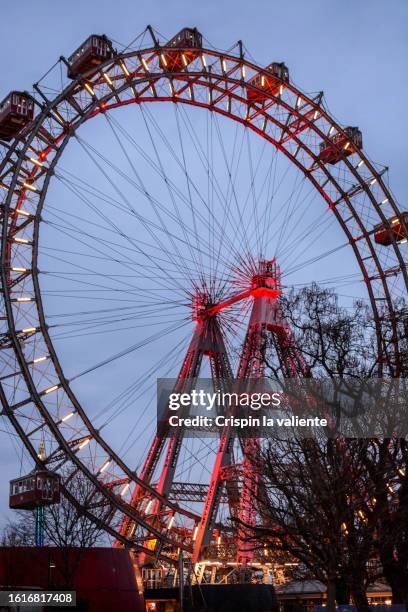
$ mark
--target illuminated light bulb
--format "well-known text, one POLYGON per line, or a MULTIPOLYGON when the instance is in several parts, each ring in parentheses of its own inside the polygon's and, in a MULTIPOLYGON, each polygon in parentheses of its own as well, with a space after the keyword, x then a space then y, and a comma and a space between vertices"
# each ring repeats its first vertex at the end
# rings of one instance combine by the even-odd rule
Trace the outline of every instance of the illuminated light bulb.
POLYGON ((29 158, 32 163, 40 167, 42 167, 45 165, 42 162, 34 158, 31 157, 29 158))
POLYGON ((111 460, 109 459, 107 460, 106 460, 104 464, 103 464, 99 470, 99 473, 103 473, 107 468, 111 462, 111 460))
POLYGON ((329 131, 329 135, 330 135, 334 132, 335 128, 336 127, 332 126, 331 127, 329 131))
POLYGON ((84 86, 85 88, 91 96, 95 96, 93 88, 87 83, 85 83, 84 86))
POLYGON ((376 183, 377 182, 377 178, 374 178, 370 180, 370 185, 372 185, 376 183))
POLYGON ((358 164, 357 163, 357 167, 361 167, 361 165, 363 165, 365 163, 364 160, 360 160, 358 164))
POLYGON ((345 144, 344 149, 345 150, 347 150, 348 149, 350 145, 350 141, 349 141, 345 144))
POLYGON ((48 394, 58 389, 58 385, 55 385, 49 388, 44 391, 44 394, 48 394))
POLYGON ((62 417, 61 421, 64 422, 68 421, 74 414, 73 410, 72 412, 71 412, 67 414, 63 417, 62 417))
POLYGON ((37 188, 35 186, 25 182, 23 183, 23 187, 31 191, 36 192, 37 192, 37 188))
POLYGON ((384 198, 381 202, 381 204, 384 204, 388 202, 388 198, 384 198))
POLYGON ((50 109, 52 110, 50 111, 59 122, 64 123, 65 123, 63 118, 59 112, 54 109, 50 109))
POLYGON ((167 67, 167 62, 166 58, 164 54, 161 54, 161 59, 165 67, 167 67))
POLYGON ((26 268, 18 267, 13 267, 12 266, 11 271, 15 272, 19 272, 23 273, 28 271, 27 270, 26 268))
POLYGON ((265 78, 263 74, 261 77, 261 87, 264 87, 265 83, 265 78))
POLYGON ((318 118, 319 114, 317 110, 313 113, 315 114, 313 116, 314 120, 316 120, 318 118))
POLYGON ((397 217, 395 220, 394 218, 391 222, 391 224, 396 224, 400 221, 399 220, 397 217))
POLYGON ((130 483, 126 483, 123 487, 120 492, 120 496, 124 496, 128 489, 129 489, 130 485, 130 483))
POLYGON ((244 79, 246 75, 245 67, 242 63, 241 67, 241 71, 242 77, 244 79))
POLYGON ((31 302, 32 300, 32 298, 30 297, 20 297, 15 300, 18 302, 31 302))
POLYGON ((145 58, 142 57, 140 60, 146 72, 149 72, 149 67, 145 59, 145 58))
POLYGON ((145 515, 146 513, 147 515, 150 510, 151 506, 153 502, 154 501, 150 499, 147 504, 144 511, 145 515))
POLYGON ((182 60, 185 67, 189 66, 188 65, 187 59, 184 53, 182 53, 182 60))
POLYGON ((198 532, 198 526, 195 526, 195 528, 193 534, 193 538, 192 538, 194 542, 196 540, 198 532))
POLYGON ((31 328, 26 328, 22 329, 22 333, 32 333, 36 331, 38 329, 35 327, 29 327, 31 328))
POLYGON ((280 95, 282 95, 284 87, 283 85, 280 85, 279 90, 280 95))
POLYGON ((171 529, 175 519, 175 517, 173 514, 170 518, 169 523, 168 521, 167 529, 169 530, 171 529))
POLYGON ((296 106, 299 108, 302 102, 302 98, 299 96, 297 99, 296 106))
POLYGON ((201 60, 204 68, 208 67, 207 66, 206 59, 204 55, 201 55, 201 60))
POLYGON ((225 59, 222 59, 221 61, 222 69, 225 73, 227 70, 227 63, 225 59))
POLYGON ((398 472, 401 476, 405 476, 405 472, 402 468, 398 468, 398 472))
POLYGON ((23 216, 29 217, 30 215, 31 214, 26 211, 21 209, 16 210, 16 213, 23 216))
POLYGON ((103 75, 107 83, 111 86, 113 86, 112 80, 111 79, 107 73, 103 73, 103 75))
POLYGON ((217 545, 220 546, 221 544, 221 536, 218 536, 217 541, 217 545))
POLYGON ((78 449, 82 449, 83 448, 87 445, 89 444, 90 440, 89 438, 88 438, 84 440, 79 444, 78 449))
POLYGON ((408 239, 406 238, 403 239, 398 243, 402 244, 406 244, 408 241, 408 239))
POLYGON ((29 240, 22 238, 14 238, 14 242, 24 244, 28 244, 29 242, 29 240))
POLYGON ((123 61, 122 63, 121 61, 120 66, 122 70, 126 76, 130 76, 129 70, 128 70, 126 65, 123 61))
POLYGON ((33 361, 34 365, 35 364, 45 361, 47 358, 47 356, 40 356, 42 357, 35 358, 33 361))

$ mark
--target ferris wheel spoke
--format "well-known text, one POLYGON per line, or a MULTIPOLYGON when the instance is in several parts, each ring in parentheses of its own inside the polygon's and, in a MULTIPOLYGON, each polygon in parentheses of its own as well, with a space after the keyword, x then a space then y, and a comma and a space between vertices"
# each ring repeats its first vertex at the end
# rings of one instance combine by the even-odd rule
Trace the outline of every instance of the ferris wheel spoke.
POLYGON ((347 242, 340 245, 322 253, 305 261, 298 265, 291 268, 288 268, 282 276, 285 277, 289 276, 294 273, 299 271, 312 264, 325 258, 329 257, 334 254, 348 246, 349 246, 349 242, 347 242))
MULTIPOLYGON (((230 183, 228 183, 227 190, 223 190, 220 181, 215 172, 214 167, 214 146, 213 125, 214 121, 212 113, 207 121, 206 142, 206 151, 204 148, 190 118, 183 107, 181 107, 181 117, 190 141, 193 146, 201 165, 205 171, 207 175, 208 223, 208 242, 212 247, 214 255, 212 262, 213 272, 213 277, 218 279, 218 271, 220 260, 223 260, 225 267, 230 269, 233 263, 232 254, 236 260, 239 254, 236 245, 232 239, 227 241, 220 239, 215 227, 218 220, 215 212, 216 202, 222 206, 222 216, 221 227, 225 228, 229 222, 238 236, 240 229, 233 217, 230 205, 231 201, 229 197, 230 183), (222 247, 224 243, 227 250, 225 256, 221 258, 222 247)), ((231 163, 234 168, 235 160, 237 152, 237 144, 238 126, 236 126, 233 145, 233 152, 231 158, 231 163)))
POLYGON ((118 359, 120 359, 124 356, 134 352, 144 347, 148 344, 163 338, 183 327, 184 327, 185 323, 179 324, 169 326, 169 327, 153 334, 139 342, 130 346, 123 350, 107 358, 93 366, 71 377, 70 382, 74 381, 83 376, 109 364, 118 359))
MULTIPOLYGON (((227 155, 225 144, 222 137, 221 131, 217 117, 215 115, 215 124, 216 132, 226 170, 228 177, 228 182, 230 189, 230 202, 233 201, 236 211, 237 217, 236 226, 240 232, 242 241, 244 246, 244 251, 248 256, 251 253, 247 235, 247 229, 243 217, 235 187, 235 183, 232 178, 233 176, 233 169, 227 155)), ((242 157, 239 154, 238 160, 242 157)), ((227 210, 231 210, 230 205, 227 210)))
MULTIPOLYGON (((134 181, 130 180, 128 176, 119 168, 107 160, 108 159, 88 143, 87 146, 91 150, 106 163, 115 170, 115 172, 131 183, 132 185, 140 188, 134 181)), ((188 206, 188 200, 184 195, 166 175, 162 176, 159 167, 158 172, 161 175, 167 186, 171 187, 182 202, 188 206)), ((158 198, 154 198, 155 205, 159 209, 172 220, 180 224, 180 220, 167 208, 156 199, 158 198)), ((143 151, 143 157, 147 159, 150 165, 154 167, 154 163, 143 151)), ((184 230, 190 233, 193 231, 186 226, 183 220, 181 224, 184 230)), ((202 222, 206 220, 201 213, 196 211, 196 213, 202 222)), ((222 228, 218 228, 220 237, 223 236, 222 232, 222 228)), ((145 191, 142 189, 142 195, 147 198, 145 191)), ((150 193, 148 200, 153 199, 150 193)), ((202 203, 206 205, 205 200, 201 199, 202 203)), ((100 166, 93 158, 94 162, 100 167, 100 166)), ((198 195, 200 195, 198 190, 195 188, 198 195)), ((133 139, 130 143, 134 144, 133 139)), ((135 147, 139 150, 137 146, 135 147)))
POLYGON ((107 404, 96 414, 95 418, 104 417, 105 420, 100 427, 104 427, 128 408, 131 402, 132 404, 139 399, 148 391, 156 387, 156 381, 151 382, 151 377, 160 370, 163 366, 167 366, 164 375, 174 372, 173 367, 180 362, 183 351, 185 349, 188 336, 185 336, 182 340, 175 344, 175 346, 146 370, 140 373, 135 381, 123 390, 107 404), (108 412, 115 410, 114 414, 106 421, 108 412))
MULTIPOLYGON (((149 111, 141 108, 141 112, 147 114, 166 148, 180 169, 184 171, 183 163, 179 158, 163 132, 157 124, 149 111)), ((229 244, 236 254, 238 254, 237 245, 234 246, 234 241, 230 239, 225 231, 225 224, 221 223, 213 214, 212 216, 213 224, 212 229, 220 244, 226 243, 229 244)), ((210 207, 202 195, 199 188, 188 174, 188 180, 199 201, 207 210, 210 215, 211 211, 210 207)), ((200 222, 206 226, 207 220, 198 209, 194 206, 194 214, 200 222)), ((188 198, 182 196, 182 200, 189 209, 190 205, 188 198)), ((171 182, 166 175, 163 177, 166 182, 174 188, 175 187, 172 181, 171 182)), ((221 190, 220 201, 222 205, 224 199, 221 190)), ((154 144, 154 141, 151 130, 149 130, 149 134, 154 144)), ((236 226, 235 230, 239 232, 240 228, 236 226)), ((180 189, 176 188, 178 194, 180 189)))
MULTIPOLYGON (((119 135, 108 115, 105 116, 118 144, 123 154, 132 170, 138 184, 147 197, 161 227, 166 234, 173 248, 175 260, 183 260, 183 256, 180 251, 176 242, 167 228, 159 209, 156 205, 154 200, 151 196, 144 182, 136 168, 119 135)), ((191 257, 197 271, 197 261, 195 257, 195 254, 188 239, 188 235, 185 230, 173 193, 167 183, 168 191, 171 198, 178 222, 184 230, 184 236, 190 251, 191 257)), ((191 275, 190 282, 193 282, 193 277, 191 275)), ((160 157, 158 157, 159 162, 161 167, 160 157)), ((195 234, 197 235, 195 226, 194 228, 195 234)))
MULTIPOLYGON (((185 225, 182 220, 176 198, 176 196, 172 188, 172 184, 169 180, 164 169, 164 166, 153 137, 145 118, 142 107, 140 107, 146 130, 149 135, 149 137, 154 153, 159 174, 164 181, 167 191, 169 194, 176 217, 181 227, 192 258, 195 264, 196 272, 200 275, 200 270, 197 259, 195 256, 195 248, 199 256, 201 265, 202 265, 202 260, 200 257, 201 250, 200 248, 196 220, 193 214, 193 226, 191 236, 195 243, 194 248, 192 245, 189 238, 189 234, 186 232, 185 225)), ((192 209, 192 202, 190 186, 187 178, 188 198, 190 209, 192 209)), ((182 201, 186 202, 185 196, 183 196, 182 201)), ((186 175, 188 177, 185 165, 184 163, 186 175)))
MULTIPOLYGON (((152 278, 152 274, 155 270, 155 266, 151 266, 145 265, 146 273, 144 274, 139 271, 140 265, 135 270, 133 267, 129 270, 134 274, 114 274, 110 275, 106 273, 99 272, 93 268, 89 268, 67 259, 59 257, 46 251, 43 256, 51 258, 53 262, 57 261, 66 264, 71 268, 75 268, 75 270, 83 270, 86 272, 72 272, 65 270, 60 272, 64 274, 82 276, 90 275, 105 278, 111 278, 123 285, 127 285, 135 289, 135 286, 118 279, 127 278, 134 278, 144 280, 152 278)), ((143 292, 145 296, 149 299, 149 294, 151 294, 150 298, 154 297, 159 292, 166 292, 170 290, 177 293, 177 288, 171 288, 166 284, 159 282, 159 286, 155 287, 145 288, 143 292)), ((45 275, 59 274, 58 271, 50 271, 45 269, 40 272, 45 275)), ((164 277, 156 275, 153 277, 159 281, 167 280, 167 275, 164 277)), ((173 277, 174 271, 170 268, 166 268, 166 272, 173 277)), ((107 257, 96 257, 96 259, 107 261, 112 261, 107 257)), ((121 260, 119 262, 123 268, 122 264, 129 264, 129 261, 121 260)), ((73 254, 83 256, 88 255, 83 253, 78 252, 73 254)), ((181 282, 183 279, 180 277, 174 277, 181 282)), ((61 252, 61 249, 55 249, 56 252, 61 252)), ((185 291, 181 295, 185 296, 185 291)), ((54 251, 54 249, 49 250, 54 251)))
MULTIPOLYGON (((315 225, 305 232, 304 239, 308 238, 310 243, 311 241, 318 245, 319 238, 325 235, 328 231, 335 223, 335 219, 326 214, 326 215, 323 214, 321 219, 317 218, 315 225)), ((311 250, 311 248, 307 242, 305 246, 303 239, 293 248, 291 252, 287 252, 286 257, 281 256, 280 260, 283 266, 290 267, 297 261, 304 256, 304 254, 311 250), (301 251, 298 252, 301 247, 303 247, 301 251)))
MULTIPOLYGON (((71 223, 68 227, 49 221, 44 221, 48 224, 64 235, 68 236, 73 240, 88 248, 91 248, 87 240, 82 240, 78 235, 83 235, 96 243, 109 248, 109 252, 93 246, 92 249, 103 255, 107 255, 110 251, 112 258, 112 253, 116 253, 123 257, 124 253, 121 253, 121 245, 108 239, 95 236, 83 230, 78 231, 71 223)), ((158 269, 164 276, 167 282, 161 281, 161 284, 169 289, 174 288, 174 285, 169 285, 168 277, 164 264, 169 263, 161 258, 153 257, 144 250, 134 248, 134 252, 142 252, 144 258, 150 262, 150 266, 154 269, 158 269)), ((140 262, 129 260, 129 249, 127 250, 128 262, 126 266, 134 271, 140 269, 140 262)), ((183 285, 176 281, 176 288, 184 292, 183 285)))
MULTIPOLYGON (((126 204, 130 211, 134 211, 135 214, 137 214, 127 198, 119 187, 117 187, 115 183, 88 149, 94 149, 88 145, 85 146, 84 142, 80 141, 81 146, 85 150, 96 166, 126 204)), ((183 266, 178 262, 176 257, 169 251, 165 244, 152 229, 149 224, 141 220, 143 226, 150 234, 154 242, 156 242, 167 255, 174 265, 178 268, 180 273, 183 274, 183 266)), ((133 185, 137 184, 132 180, 120 169, 113 164, 108 162, 105 157, 96 151, 93 152, 99 156, 121 176, 133 185)), ((162 229, 168 240, 169 237, 169 233, 164 223, 162 229)), ((148 192, 144 191, 143 192, 150 202, 151 199, 148 192)), ((137 242, 130 238, 130 242, 137 248, 137 242)))
MULTIPOLYGON (((111 197, 107 198, 105 193, 76 176, 77 182, 73 182, 72 178, 66 184, 70 185, 73 193, 83 200, 95 214, 99 215, 105 222, 108 221, 107 226, 112 227, 106 216, 102 216, 98 208, 91 203, 89 199, 79 194, 82 192, 98 198, 98 200, 117 208, 123 213, 140 221, 144 225, 146 224, 159 231, 163 232, 163 228, 159 226, 150 219, 134 209, 130 209, 111 197)), ((166 212, 170 219, 175 219, 172 215, 159 200, 150 196, 154 201, 157 207, 166 212)), ((170 233, 170 237, 181 244, 188 244, 187 240, 182 238, 174 233, 170 233)), ((191 231, 185 224, 185 220, 177 219, 178 223, 186 235, 191 231)), ((155 249, 159 249, 156 243, 147 243, 141 240, 140 243, 150 246, 155 249)), ((86 223, 92 223, 89 219, 74 216, 86 223)), ((71 177, 74 175, 66 170, 65 173, 71 177)), ((61 209, 60 214, 70 214, 61 209)), ((200 245, 199 250, 203 251, 203 245, 200 245)), ((167 229, 165 235, 169 234, 167 229)))

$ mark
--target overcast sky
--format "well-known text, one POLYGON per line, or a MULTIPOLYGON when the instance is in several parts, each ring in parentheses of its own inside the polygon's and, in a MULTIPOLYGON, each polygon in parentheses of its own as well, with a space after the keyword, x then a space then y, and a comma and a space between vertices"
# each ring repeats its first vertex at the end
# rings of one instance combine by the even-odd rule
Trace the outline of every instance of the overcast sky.
MULTIPOLYGON (((403 209, 407 208, 408 193, 407 184, 408 153, 406 112, 408 96, 408 2, 404 0, 320 0, 252 1, 208 0, 204 2, 177 0, 154 0, 144 3, 127 0, 68 0, 46 0, 14 2, 3 0, 0 26, 0 53, 3 61, 0 84, 0 97, 5 96, 10 89, 29 89, 61 55, 67 56, 91 33, 105 33, 119 43, 127 44, 149 24, 169 38, 183 26, 196 26, 210 43, 218 48, 227 49, 240 38, 259 64, 264 66, 272 61, 285 61, 290 68, 292 80, 307 92, 324 90, 326 102, 333 115, 344 125, 358 125, 363 132, 365 149, 371 158, 390 167, 390 185, 403 209)), ((7 480, 19 471, 18 456, 19 445, 11 446, 9 437, 0 431, 2 470, 0 497, 0 519, 7 514, 7 480)))

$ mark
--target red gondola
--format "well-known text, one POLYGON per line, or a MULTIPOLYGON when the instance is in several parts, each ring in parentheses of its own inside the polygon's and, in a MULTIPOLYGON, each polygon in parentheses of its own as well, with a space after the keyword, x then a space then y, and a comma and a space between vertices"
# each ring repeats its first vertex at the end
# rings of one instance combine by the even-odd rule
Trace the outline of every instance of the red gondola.
POLYGON ((251 103, 263 103, 268 97, 268 95, 278 95, 280 88, 285 83, 289 82, 289 71, 287 66, 283 63, 273 62, 264 69, 269 73, 267 75, 263 74, 258 74, 249 81, 250 84, 263 91, 258 91, 250 87, 247 88, 247 100, 251 103))
POLYGON ((408 223, 408 212, 402 212, 401 215, 392 217, 385 223, 377 224, 374 228, 374 238, 375 242, 384 246, 390 246, 393 241, 392 237, 394 237, 397 242, 408 241, 408 235, 407 231, 408 223))
POLYGON ((10 140, 20 132, 22 128, 32 121, 34 117, 34 100, 27 92, 11 91, 8 95, 0 104, 0 138, 4 140, 10 140))
POLYGON ((349 127, 344 128, 344 133, 336 133, 330 140, 330 142, 324 141, 319 144, 319 159, 325 163, 335 164, 343 158, 351 155, 358 149, 362 149, 362 134, 358 127, 349 127))
POLYGON ((160 55, 160 65, 164 70, 173 71, 178 71, 182 70, 194 61, 198 56, 199 52, 197 50, 202 48, 202 34, 195 28, 183 28, 179 33, 166 43, 165 47, 169 47, 182 50, 183 51, 168 51, 168 50, 160 55))
POLYGON ((112 58, 114 54, 111 40, 104 35, 94 35, 89 36, 68 59, 69 68, 68 69, 68 77, 73 79, 79 74, 84 74, 93 67, 95 68, 104 62, 112 58))
POLYGON ((54 504, 60 502, 60 478, 58 474, 47 470, 40 470, 27 475, 10 481, 10 488, 9 507, 13 509, 24 509, 29 510, 34 509, 38 506, 42 506, 54 504))

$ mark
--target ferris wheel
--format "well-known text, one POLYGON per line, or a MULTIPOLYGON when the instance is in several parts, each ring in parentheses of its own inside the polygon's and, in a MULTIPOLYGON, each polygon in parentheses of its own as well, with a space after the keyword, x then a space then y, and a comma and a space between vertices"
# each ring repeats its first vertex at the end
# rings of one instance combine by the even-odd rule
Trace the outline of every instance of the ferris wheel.
POLYGON ((60 491, 92 519, 100 521, 99 509, 103 507, 103 527, 115 543, 171 561, 182 548, 197 562, 208 557, 254 562, 253 553, 238 551, 231 517, 253 520, 251 483, 245 483, 245 459, 255 448, 242 448, 227 429, 220 438, 192 440, 155 431, 155 378, 173 378, 176 389, 205 374, 216 381, 258 375, 259 328, 271 331, 286 376, 306 375, 307 366, 295 349, 284 321, 279 318, 279 296, 290 288, 317 281, 369 302, 376 326, 379 364, 399 360, 397 332, 390 347, 383 342, 382 323, 385 316, 395 328, 395 304, 407 291, 406 247, 408 214, 399 207, 386 183, 386 168, 371 161, 363 151, 363 133, 355 126, 341 126, 327 111, 322 92, 307 94, 294 84, 284 63, 276 61, 263 68, 250 60, 240 44, 227 52, 213 49, 196 29, 186 28, 164 43, 151 28, 120 52, 106 36, 92 35, 67 59, 62 57, 30 93, 14 91, 0 105, 0 189, 2 224, 2 310, 0 392, 3 411, 39 469, 67 474, 82 473, 94 488, 86 504, 74 497, 63 478, 60 491))

